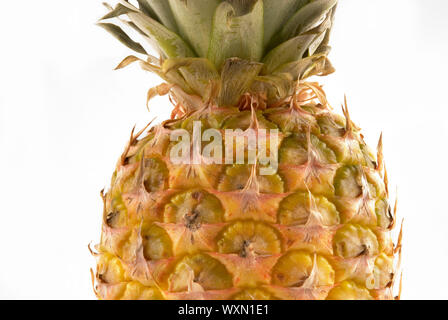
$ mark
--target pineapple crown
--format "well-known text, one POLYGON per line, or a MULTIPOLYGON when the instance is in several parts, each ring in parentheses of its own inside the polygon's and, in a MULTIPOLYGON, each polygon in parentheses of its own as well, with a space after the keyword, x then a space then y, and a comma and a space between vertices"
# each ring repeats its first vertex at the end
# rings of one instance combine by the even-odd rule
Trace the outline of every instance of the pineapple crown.
POLYGON ((146 57, 129 56, 116 68, 121 68, 139 60, 144 69, 156 73, 168 83, 149 90, 148 101, 153 95, 171 93, 176 102, 188 110, 197 109, 201 101, 221 106, 235 106, 248 94, 253 97, 259 97, 267 107, 292 96, 296 92, 296 83, 314 75, 326 75, 334 71, 327 58, 330 48, 328 43, 338 0, 137 0, 135 6, 129 1, 120 0, 115 7, 105 4, 109 11, 98 23, 129 48, 146 57), (139 42, 134 41, 119 25, 132 29, 151 44, 159 53, 159 58, 150 55, 139 42), (106 22, 111 19, 116 19, 118 24, 106 22))

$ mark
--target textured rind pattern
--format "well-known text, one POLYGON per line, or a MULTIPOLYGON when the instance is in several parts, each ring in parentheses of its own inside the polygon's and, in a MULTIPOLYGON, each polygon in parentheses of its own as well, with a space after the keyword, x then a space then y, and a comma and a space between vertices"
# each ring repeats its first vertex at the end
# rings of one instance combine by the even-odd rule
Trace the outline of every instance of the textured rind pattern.
POLYGON ((396 222, 388 204, 387 180, 384 176, 381 149, 377 157, 373 156, 345 109, 345 119, 317 103, 301 107, 286 106, 253 112, 229 108, 201 111, 151 128, 143 139, 133 136, 118 164, 109 191, 104 196, 104 211, 101 243, 96 246, 97 268, 95 276, 95 292, 100 299, 393 299, 394 263, 395 249, 390 232, 396 222), (193 120, 202 121, 203 129, 250 128, 280 128, 279 169, 274 176, 258 176, 250 165, 175 165, 170 160, 170 132, 183 127, 191 132, 193 120))

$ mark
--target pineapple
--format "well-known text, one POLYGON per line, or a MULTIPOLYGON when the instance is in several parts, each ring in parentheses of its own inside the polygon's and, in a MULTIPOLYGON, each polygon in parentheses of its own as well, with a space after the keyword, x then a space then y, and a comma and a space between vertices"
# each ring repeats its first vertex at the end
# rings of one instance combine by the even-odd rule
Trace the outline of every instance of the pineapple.
MULTIPOLYGON (((334 71, 327 57, 337 0, 140 0, 120 1, 115 7, 105 4, 110 12, 98 23, 140 56, 127 56, 117 69, 138 61, 143 69, 158 74, 165 82, 148 92, 148 100, 157 95, 169 95, 174 107, 171 120, 136 133, 132 132, 129 142, 119 160, 108 192, 103 194, 104 208, 101 242, 96 246, 97 270, 92 273, 96 296, 103 299, 393 299, 393 286, 397 277, 396 261, 401 249, 400 238, 396 246, 391 239, 391 231, 395 225, 395 216, 388 202, 387 176, 383 163, 381 138, 376 157, 364 141, 359 128, 351 121, 346 102, 341 116, 332 112, 320 84, 306 80, 312 76, 326 76, 334 71), (192 133, 199 122, 201 133, 210 128, 221 133, 230 130, 267 129, 278 133, 278 143, 267 143, 268 154, 277 154, 278 166, 269 174, 261 174, 266 165, 259 161, 240 163, 214 162, 184 163, 173 161, 171 156, 177 145, 170 136, 177 130, 192 133), (159 57, 154 57, 110 19, 135 31, 157 49, 159 57)), ((232 144, 230 150, 220 150, 234 155, 236 148, 232 144)), ((248 161, 247 151, 242 157, 248 161)))

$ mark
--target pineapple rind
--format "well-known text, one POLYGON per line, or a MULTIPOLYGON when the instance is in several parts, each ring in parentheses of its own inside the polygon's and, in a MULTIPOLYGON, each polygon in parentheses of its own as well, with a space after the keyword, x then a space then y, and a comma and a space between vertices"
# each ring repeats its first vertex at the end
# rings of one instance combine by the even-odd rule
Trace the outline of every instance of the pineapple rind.
MULTIPOLYGON (((319 119, 327 119, 324 128, 311 133, 297 122, 294 131, 280 121, 288 121, 278 115, 285 112, 283 107, 258 112, 259 116, 281 130, 286 142, 279 146, 279 155, 293 153, 294 141, 302 157, 298 164, 293 157, 283 156, 277 175, 251 177, 250 165, 176 165, 170 162, 168 143, 172 128, 188 126, 194 117, 187 117, 152 128, 146 137, 134 140, 117 166, 110 190, 105 196, 105 215, 101 242, 98 246, 98 266, 96 276, 96 294, 103 299, 391 299, 394 274, 394 249, 389 230, 393 224, 393 216, 387 210, 387 191, 380 166, 376 164, 371 153, 359 152, 360 148, 351 149, 355 145, 366 147, 361 135, 352 125, 347 129, 339 117, 320 105, 311 105, 313 122, 323 124, 319 119), (254 193, 248 184, 249 178, 255 178, 263 188, 254 193), (266 119, 276 119, 276 124, 266 119)), ((229 121, 208 121, 208 126, 222 131, 229 121)), ((237 117, 239 110, 227 111, 227 119, 237 117)), ((291 112, 290 117, 301 116, 291 112)))

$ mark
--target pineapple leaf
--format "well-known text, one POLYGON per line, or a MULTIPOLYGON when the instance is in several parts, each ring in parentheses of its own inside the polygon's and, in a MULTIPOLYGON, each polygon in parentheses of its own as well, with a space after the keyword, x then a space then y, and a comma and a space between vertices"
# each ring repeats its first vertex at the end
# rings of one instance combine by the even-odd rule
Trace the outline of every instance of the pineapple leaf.
POLYGON ((287 63, 296 61, 302 59, 307 50, 310 45, 316 38, 316 34, 307 34, 298 36, 289 40, 275 48, 267 54, 263 61, 265 63, 263 73, 266 74, 271 74, 280 66, 287 63))
POLYGON ((237 16, 238 12, 242 12, 242 7, 234 7, 228 2, 223 2, 217 9, 213 20, 212 33, 208 57, 215 65, 219 70, 227 58, 237 57, 251 61, 260 61, 263 54, 263 0, 258 0, 252 7, 250 12, 241 16, 237 16))
POLYGON ((299 9, 311 2, 313 0, 285 0, 281 1, 275 0, 264 0, 264 43, 265 47, 268 45, 274 35, 279 31, 286 21, 288 21, 293 15, 299 9))
POLYGON ((331 48, 328 45, 330 35, 333 21, 333 15, 329 13, 326 17, 324 21, 314 29, 311 30, 305 33, 308 34, 316 34, 318 35, 308 47, 308 55, 311 56, 317 53, 322 53, 324 52, 328 54, 331 48))
POLYGON ((219 74, 215 68, 208 59, 202 58, 178 58, 176 59, 169 59, 164 62, 162 69, 163 73, 168 73, 174 70, 178 70, 194 92, 200 96, 204 96, 206 92, 210 89, 211 84, 219 82, 219 74))
POLYGON ((266 94, 268 100, 268 104, 276 102, 286 97, 290 96, 293 92, 295 87, 295 83, 289 75, 285 73, 280 74, 265 76, 260 76, 256 77, 251 89, 254 92, 258 92, 266 94))
POLYGON ((98 23, 97 25, 103 28, 114 36, 118 40, 129 48, 139 53, 143 54, 147 54, 146 50, 144 49, 142 45, 134 41, 119 27, 113 24, 109 23, 98 23))
POLYGON ((119 70, 125 68, 131 64, 138 61, 142 61, 141 59, 135 56, 131 55, 129 56, 128 56, 120 62, 120 64, 116 66, 114 70, 119 70))
POLYGON ((325 36, 318 47, 315 52, 317 54, 323 53, 328 54, 331 49, 329 45, 330 40, 331 30, 333 23, 336 11, 337 5, 336 6, 332 8, 331 13, 330 13, 326 16, 329 21, 329 25, 328 29, 325 34, 325 36))
POLYGON ((263 66, 261 63, 253 62, 236 58, 232 58, 226 60, 221 73, 221 81, 222 85, 218 99, 218 105, 223 106, 232 106, 237 104, 240 98, 240 96, 249 91, 254 79, 260 72, 263 66))
POLYGON ((308 55, 313 55, 319 47, 325 38, 327 32, 321 32, 319 36, 315 38, 308 48, 308 55))
POLYGON ((317 0, 308 4, 302 8, 297 11, 293 16, 286 24, 281 31, 279 35, 276 40, 277 44, 288 40, 296 36, 304 33, 315 27, 319 22, 323 20, 329 11, 337 4, 338 0, 317 0))
POLYGON ((244 15, 250 12, 255 4, 258 0, 226 0, 227 2, 231 4, 236 11, 236 13, 239 17, 240 16, 244 15))
POLYGON ((138 0, 140 6, 145 9, 145 11, 152 13, 157 15, 158 19, 157 20, 166 27, 174 32, 178 31, 176 23, 168 0, 138 0))
POLYGON ((276 70, 274 74, 288 74, 294 81, 301 80, 314 75, 324 76, 333 73, 334 69, 331 64, 327 58, 326 53, 318 54, 308 57, 301 60, 292 62, 284 65, 280 67, 276 70))
POLYGON ((159 22, 161 22, 157 16, 157 15, 146 0, 137 0, 139 7, 139 8, 141 11, 155 20, 159 22))
POLYGON ((192 93, 192 91, 188 84, 186 82, 182 75, 177 71, 179 70, 168 70, 167 72, 163 72, 162 68, 156 65, 142 61, 140 59, 140 65, 142 69, 156 74, 164 80, 169 83, 174 84, 180 87, 184 92, 188 93, 192 93))
POLYGON ((119 3, 118 3, 115 8, 109 8, 111 9, 110 12, 101 18, 100 21, 103 20, 114 18, 118 17, 132 11, 131 9, 119 3))
POLYGON ((165 57, 171 58, 186 57, 194 57, 195 55, 188 45, 175 33, 151 18, 140 12, 131 12, 127 15, 135 25, 154 41, 155 41, 165 57))
POLYGON ((179 0, 169 0, 173 14, 179 29, 179 33, 195 50, 199 56, 206 58, 210 42, 210 33, 213 17, 217 7, 221 2, 221 0, 197 0, 193 1, 179 0))

